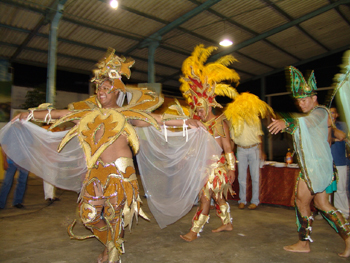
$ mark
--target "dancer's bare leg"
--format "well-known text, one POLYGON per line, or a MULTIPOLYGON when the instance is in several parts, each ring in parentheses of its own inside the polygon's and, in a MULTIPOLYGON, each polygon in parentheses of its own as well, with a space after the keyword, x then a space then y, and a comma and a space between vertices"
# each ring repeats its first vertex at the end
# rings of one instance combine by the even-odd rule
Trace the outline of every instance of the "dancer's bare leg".
POLYGON ((97 262, 97 263, 101 263, 108 262, 108 252, 106 247, 103 252, 99 255, 97 262))
MULTIPOLYGON (((232 231, 233 229, 232 223, 230 222, 226 224, 222 224, 221 226, 216 229, 212 230, 212 232, 217 233, 215 232, 228 231, 232 231)), ((214 199, 215 201, 219 206, 227 204, 226 203, 226 201, 221 197, 219 197, 218 200, 215 200, 215 197, 214 199)))
POLYGON ((217 233, 215 232, 228 231, 232 231, 233 229, 232 223, 227 223, 229 224, 222 225, 218 228, 211 231, 215 233, 217 233))
MULTIPOLYGON (((317 208, 319 208, 324 211, 333 211, 337 209, 334 206, 330 204, 329 199, 329 195, 324 192, 320 193, 317 193, 315 197, 315 204, 317 208)), ((346 246, 344 252, 337 254, 341 257, 349 257, 350 255, 350 237, 349 237, 345 240, 345 244, 346 246)), ((346 222, 341 222, 342 224, 346 222)))
POLYGON ((218 228, 211 231, 215 233, 217 233, 215 232, 228 231, 232 231, 233 229, 232 223, 229 223, 225 225, 222 225, 218 228))
POLYGON ((346 258, 350 256, 350 237, 345 240, 346 247, 343 253, 342 253, 337 254, 341 257, 342 257, 346 258))
POLYGON ((288 246, 284 246, 283 249, 287 251, 293 252, 306 253, 310 252, 310 242, 308 241, 301 241, 299 240, 298 242, 292 245, 288 246))
MULTIPOLYGON (((207 215, 209 214, 210 206, 210 200, 207 199, 203 193, 200 199, 200 204, 199 211, 202 210, 201 214, 207 215)), ((196 239, 197 239, 197 233, 190 230, 187 234, 184 235, 180 235, 181 238, 186 241, 190 242, 196 239)))
MULTIPOLYGON (((298 182, 296 198, 296 203, 302 216, 307 216, 307 217, 311 216, 311 212, 310 205, 311 201, 314 197, 311 193, 306 184, 303 180, 299 180, 298 182)), ((283 247, 285 251, 296 252, 303 252, 305 253, 310 252, 310 243, 309 241, 305 241, 299 240, 298 242, 292 245, 283 247)))
POLYGON ((181 238, 186 241, 189 242, 193 241, 193 240, 197 239, 197 233, 193 232, 194 231, 189 231, 188 233, 184 235, 180 235, 180 239, 181 238))

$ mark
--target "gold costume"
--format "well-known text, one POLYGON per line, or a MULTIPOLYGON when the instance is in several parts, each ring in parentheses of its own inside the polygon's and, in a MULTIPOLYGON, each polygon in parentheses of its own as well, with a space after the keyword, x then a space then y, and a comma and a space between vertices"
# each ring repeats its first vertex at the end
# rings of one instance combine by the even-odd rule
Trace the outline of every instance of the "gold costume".
POLYGON ((124 225, 131 224, 131 216, 130 209, 137 211, 147 219, 140 208, 140 201, 138 193, 138 185, 132 158, 119 157, 114 163, 104 164, 98 160, 95 167, 89 170, 85 178, 80 196, 79 209, 80 207, 80 216, 83 224, 93 232, 93 236, 82 237, 78 237, 73 234, 72 229, 74 222, 69 227, 69 234, 71 238, 82 239, 91 237, 95 237, 101 241, 107 247, 110 258, 114 258, 119 260, 119 256, 123 251, 123 240, 120 236, 124 225), (101 228, 95 226, 103 219, 106 221, 107 225, 101 228))
POLYGON ((95 95, 84 101, 70 104, 69 108, 72 112, 52 124, 51 129, 67 121, 80 120, 63 138, 59 147, 59 152, 71 138, 77 136, 85 154, 88 171, 85 177, 79 198, 80 217, 84 225, 92 231, 93 235, 83 237, 75 236, 72 231, 75 221, 69 226, 68 231, 71 238, 81 239, 96 237, 106 246, 108 253, 108 262, 119 262, 120 255, 123 251, 123 240, 121 236, 124 225, 130 228, 135 214, 136 220, 139 215, 148 219, 140 207, 141 200, 139 196, 139 188, 132 158, 120 157, 111 163, 103 163, 100 158, 102 153, 121 136, 125 136, 129 145, 135 154, 139 151, 139 142, 136 132, 128 120, 142 120, 160 129, 156 121, 148 112, 156 108, 162 104, 163 98, 155 93, 144 88, 126 88, 120 79, 121 75, 130 76, 129 68, 134 62, 114 56, 114 50, 110 49, 104 59, 97 64, 98 69, 94 70, 95 77, 91 80, 97 84, 97 88, 107 79, 111 84, 110 92, 116 89, 123 92, 133 93, 131 100, 125 107, 113 108, 103 108, 95 95))
MULTIPOLYGON (((224 194, 224 195, 227 200, 227 194, 229 190, 233 196, 234 192, 231 185, 228 180, 227 175, 227 170, 228 170, 226 161, 225 154, 220 155, 222 156, 217 156, 217 162, 213 164, 210 168, 209 176, 207 182, 201 191, 200 195, 204 194, 209 201, 211 197, 210 192, 211 190, 214 194, 216 200, 224 194)), ((224 115, 220 115, 214 119, 207 122, 203 123, 208 129, 208 132, 215 138, 219 136, 222 137, 227 137, 223 128, 223 123, 226 119, 224 115)))
MULTIPOLYGON (((221 219, 223 225, 233 222, 230 213, 230 207, 228 203, 221 205, 217 205, 217 200, 224 197, 227 201, 228 190, 232 196, 235 194, 229 181, 227 175, 228 169, 225 154, 220 155, 222 156, 216 156, 217 162, 211 165, 211 166, 208 170, 209 175, 206 183, 199 193, 199 200, 204 195, 206 199, 210 201, 213 197, 216 203, 215 207, 217 216, 221 219)), ((209 132, 214 138, 218 136, 226 137, 223 127, 223 123, 226 119, 223 114, 213 120, 203 123, 207 127, 209 132)), ((201 232, 204 225, 209 219, 209 215, 202 214, 202 210, 198 209, 192 221, 193 224, 191 230, 199 235, 199 232, 201 232)))
MULTIPOLYGON (((238 95, 236 89, 227 84, 220 82, 227 81, 239 82, 239 76, 236 71, 226 67, 237 60, 231 55, 223 56, 216 61, 204 64, 213 51, 218 48, 212 47, 205 48, 204 45, 198 45, 187 59, 183 63, 182 67, 183 77, 180 78, 181 85, 180 89, 188 104, 190 109, 190 117, 200 119, 196 112, 199 109, 204 109, 205 114, 204 119, 208 117, 210 107, 222 107, 215 99, 216 95, 234 98, 238 95)), ((200 192, 199 198, 203 198, 203 194, 207 200, 214 198, 216 205, 216 213, 221 218, 223 225, 231 223, 230 208, 227 202, 220 205, 219 202, 222 203, 223 195, 227 200, 227 192, 234 193, 231 185, 227 176, 228 169, 235 170, 235 160, 233 152, 227 153, 217 157, 217 162, 210 167, 208 180, 200 192)), ((206 127, 208 131, 215 139, 219 137, 225 138, 230 134, 225 134, 224 125, 226 118, 223 114, 208 121, 202 122, 206 127)), ((197 237, 210 216, 203 214, 200 207, 196 213, 192 221, 193 225, 191 231, 197 233, 197 237)))

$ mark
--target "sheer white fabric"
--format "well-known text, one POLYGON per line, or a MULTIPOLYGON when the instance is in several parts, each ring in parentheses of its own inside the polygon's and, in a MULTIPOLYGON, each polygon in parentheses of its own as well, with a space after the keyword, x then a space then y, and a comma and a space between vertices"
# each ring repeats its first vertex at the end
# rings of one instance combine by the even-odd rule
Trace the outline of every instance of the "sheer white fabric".
POLYGON ((339 90, 337 96, 337 100, 340 101, 340 104, 342 108, 342 111, 341 111, 344 115, 345 119, 344 120, 347 124, 348 130, 350 133, 350 73, 348 73, 346 79, 346 81, 344 81, 342 86, 339 90))
MULTIPOLYGON (((209 133, 202 129, 194 129, 188 130, 188 142, 182 132, 174 132, 168 131, 168 142, 165 141, 164 134, 151 127, 136 129, 140 140, 140 150, 137 156, 137 161, 145 191, 148 196, 148 204, 153 215, 161 228, 173 223, 189 212, 200 190, 206 182, 210 165, 216 162, 222 151, 220 147, 209 133)), ((77 139, 73 138, 63 149, 59 154, 57 150, 58 146, 67 131, 53 133, 30 122, 17 121, 8 124, 0 130, 0 139, 1 145, 6 153, 14 162, 57 187, 78 192, 81 188, 81 183, 87 171, 85 157, 77 139)))
POLYGON ((302 171, 305 176, 309 188, 315 193, 321 192, 325 190, 327 186, 329 186, 332 180, 333 174, 333 166, 332 161, 333 161, 329 145, 327 141, 328 135, 328 112, 322 108, 316 108, 307 116, 298 118, 299 128, 294 134, 295 148, 298 153, 302 171))
POLYGON ((63 149, 60 153, 57 152, 58 146, 67 131, 57 132, 50 132, 30 122, 17 121, 13 123, 9 123, 0 130, 0 139, 1 145, 8 157, 20 166, 40 177, 46 181, 59 188, 79 192, 81 188, 81 183, 87 170, 86 167, 85 157, 77 139, 73 138, 63 149))
POLYGON ((191 209, 200 190, 204 185, 207 179, 209 166, 216 161, 222 150, 213 137, 208 132, 203 129, 194 129, 188 130, 188 143, 182 132, 175 132, 167 131, 168 142, 166 142, 163 132, 159 132, 153 127, 137 128, 137 132, 140 140, 140 150, 136 157, 142 181, 147 198, 148 205, 161 229, 173 223, 188 213, 191 209))

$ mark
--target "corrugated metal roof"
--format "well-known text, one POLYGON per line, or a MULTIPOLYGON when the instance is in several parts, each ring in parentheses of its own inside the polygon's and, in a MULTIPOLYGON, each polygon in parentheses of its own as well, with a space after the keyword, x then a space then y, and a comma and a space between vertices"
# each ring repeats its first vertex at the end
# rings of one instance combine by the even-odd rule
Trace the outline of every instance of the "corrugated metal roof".
POLYGON ((348 23, 334 10, 331 10, 318 16, 314 18, 308 20, 300 25, 319 41, 325 45, 330 49, 334 49, 348 44, 350 43, 350 28, 348 23))
MULTIPOLYGON (((299 29, 295 27, 290 28, 273 35, 267 39, 278 46, 292 54, 301 59, 306 59, 306 58, 318 55, 323 52, 325 52, 325 49, 318 45, 315 45, 315 43, 299 29)), ((290 64, 297 62, 295 61, 291 63, 288 60, 284 62, 290 64)))
POLYGON ((5 45, 1 45, 1 42, 0 45, 0 56, 5 57, 12 56, 15 52, 17 49, 17 47, 14 47, 5 45))
POLYGON ((286 1, 274 0, 275 5, 279 7, 294 19, 301 17, 318 9, 325 6, 329 5, 329 1, 327 0, 313 0, 293 1, 286 1))
MULTIPOLYGON (((152 35, 158 33, 160 42, 155 54, 156 79, 164 84, 163 92, 178 92, 178 80, 181 73, 181 66, 184 59, 189 56, 196 45, 201 44, 218 46, 224 35, 228 35, 234 42, 234 46, 227 48, 220 47, 214 54, 222 55, 232 54, 240 61, 232 66, 240 74, 242 82, 283 69, 287 65, 308 61, 315 57, 325 56, 335 50, 344 50, 350 47, 350 0, 339 0, 335 1, 321 0, 286 1, 282 0, 249 0, 241 1, 223 0, 204 8, 202 4, 208 4, 211 0, 204 1, 186 0, 147 0, 119 1, 119 8, 115 10, 111 9, 105 0, 69 0, 65 3, 63 13, 58 27, 57 66, 63 69, 90 73, 96 63, 104 54, 108 47, 114 47, 118 54, 134 57, 136 61, 131 79, 143 82, 148 80, 148 44, 152 35)), ((49 45, 50 19, 55 13, 56 8, 51 0, 2 0, 0 4, 0 55, 13 62, 32 63, 46 65, 49 45)))

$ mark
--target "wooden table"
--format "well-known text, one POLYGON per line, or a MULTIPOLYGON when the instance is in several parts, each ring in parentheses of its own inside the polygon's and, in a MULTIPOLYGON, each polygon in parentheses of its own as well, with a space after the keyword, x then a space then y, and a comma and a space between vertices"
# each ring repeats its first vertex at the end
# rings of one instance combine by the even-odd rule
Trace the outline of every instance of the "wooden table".
MULTIPOLYGON (((267 204, 271 204, 287 206, 294 206, 294 192, 296 181, 300 171, 300 169, 284 167, 276 167, 268 165, 264 165, 260 170, 260 203, 267 204)), ((251 199, 252 191, 250 175, 248 167, 247 186, 247 201, 251 199)), ((237 194, 232 199, 239 200, 239 192, 238 175, 236 170, 236 179, 233 185, 233 189, 237 194)))

